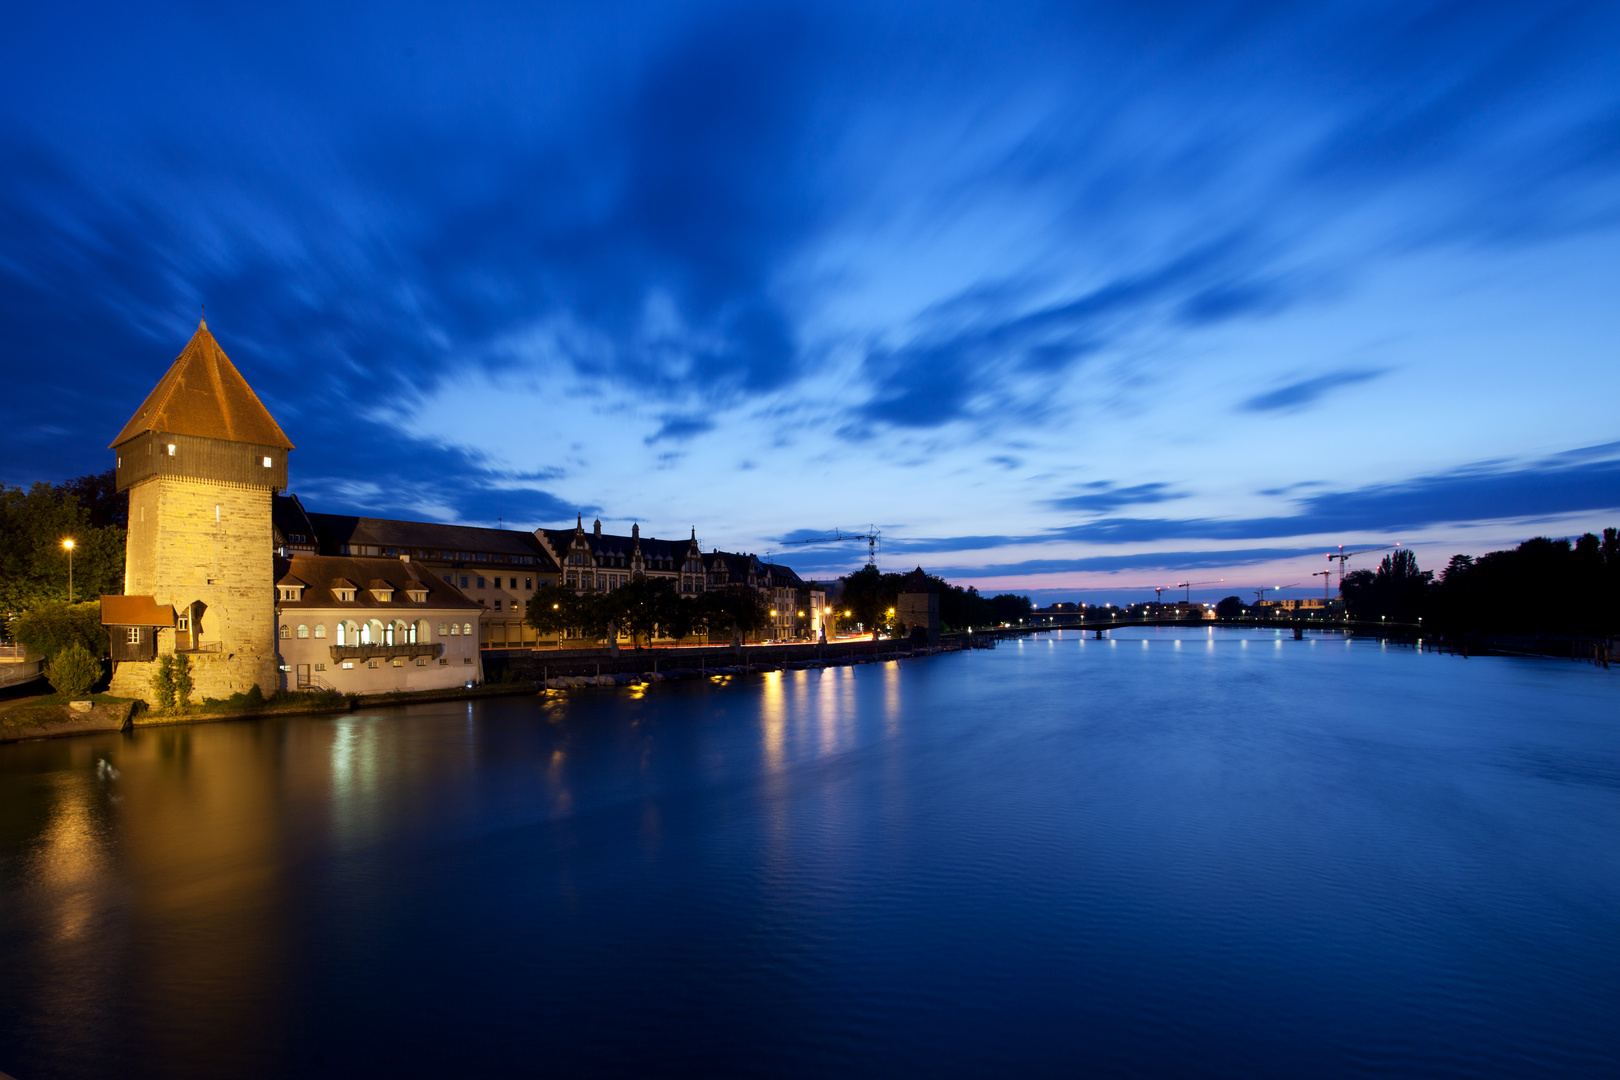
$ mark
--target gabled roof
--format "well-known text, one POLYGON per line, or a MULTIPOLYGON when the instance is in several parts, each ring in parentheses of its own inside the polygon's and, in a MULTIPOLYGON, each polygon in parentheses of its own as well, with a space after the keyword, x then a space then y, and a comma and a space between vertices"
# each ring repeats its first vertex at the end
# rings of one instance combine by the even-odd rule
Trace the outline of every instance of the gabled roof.
POLYGON ((101 621, 102 625, 174 627, 175 617, 172 605, 158 605, 154 597, 147 595, 101 595, 101 621))
POLYGON ((337 554, 344 544, 406 549, 421 558, 443 561, 460 561, 462 553, 485 553, 507 557, 526 556, 534 560, 533 565, 541 572, 555 572, 555 565, 550 556, 532 534, 526 531, 309 512, 306 516, 320 535, 322 550, 330 554, 337 554))
POLYGON ((468 597, 441 576, 420 564, 385 558, 361 558, 294 553, 288 558, 276 558, 273 565, 280 576, 292 575, 310 583, 298 601, 277 601, 277 607, 290 610, 340 607, 334 595, 339 590, 356 590, 356 601, 340 603, 343 610, 361 609, 414 610, 425 608, 482 610, 482 605, 468 597), (418 604, 398 596, 402 593, 427 592, 426 604, 418 604), (357 590, 352 579, 365 580, 371 583, 366 590, 357 590), (379 600, 373 591, 390 590, 390 600, 379 600))
POLYGON ((276 585, 280 587, 303 588, 307 587, 307 583, 289 573, 277 580, 276 585))
POLYGON ((202 321, 198 329, 160 381, 110 445, 115 448, 149 430, 274 447, 290 451, 294 447, 214 339, 202 321))

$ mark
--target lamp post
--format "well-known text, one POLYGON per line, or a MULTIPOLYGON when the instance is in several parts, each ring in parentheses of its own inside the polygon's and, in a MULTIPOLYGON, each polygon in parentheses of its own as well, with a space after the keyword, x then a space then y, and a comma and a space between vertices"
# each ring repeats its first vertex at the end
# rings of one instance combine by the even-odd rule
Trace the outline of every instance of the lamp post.
POLYGON ((72 557, 75 544, 73 539, 68 538, 63 540, 63 547, 67 551, 68 559, 68 601, 70 605, 73 601, 73 588, 72 557))

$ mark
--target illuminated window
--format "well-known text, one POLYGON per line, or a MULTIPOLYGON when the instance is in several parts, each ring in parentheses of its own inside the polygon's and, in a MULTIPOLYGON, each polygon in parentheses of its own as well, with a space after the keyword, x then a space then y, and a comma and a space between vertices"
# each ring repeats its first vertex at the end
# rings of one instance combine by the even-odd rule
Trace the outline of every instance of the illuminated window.
POLYGON ((314 638, 319 639, 324 639, 326 636, 326 629, 323 624, 316 624, 314 631, 314 638))
POLYGON ((354 664, 350 661, 343 661, 340 667, 344 670, 348 670, 353 668, 354 664))
POLYGON ((272 466, 272 458, 266 455, 263 459, 263 466, 268 468, 272 466))
POLYGON ((323 663, 317 663, 313 666, 315 671, 323 671, 326 669, 326 665, 323 663))
POLYGON ((394 658, 391 665, 396 668, 401 668, 404 666, 404 662, 403 658, 394 658))
POLYGON ((442 622, 438 625, 438 635, 442 637, 446 636, 447 632, 446 624, 442 622))
POLYGON ((451 624, 449 632, 452 636, 459 636, 460 632, 459 628, 459 624, 451 624))
POLYGON ((418 657, 416 660, 416 666, 421 667, 426 666, 426 657, 418 657))
POLYGON ((300 624, 297 628, 296 635, 298 639, 307 639, 309 636, 309 630, 307 625, 300 624))
POLYGON ((176 452, 176 444, 167 444, 167 452, 168 456, 174 456, 176 452))
POLYGON ((466 623, 463 627, 463 633, 470 636, 473 632, 472 624, 466 623))
POLYGON ((282 624, 280 627, 280 631, 279 635, 281 639, 291 639, 291 628, 286 624, 282 624))

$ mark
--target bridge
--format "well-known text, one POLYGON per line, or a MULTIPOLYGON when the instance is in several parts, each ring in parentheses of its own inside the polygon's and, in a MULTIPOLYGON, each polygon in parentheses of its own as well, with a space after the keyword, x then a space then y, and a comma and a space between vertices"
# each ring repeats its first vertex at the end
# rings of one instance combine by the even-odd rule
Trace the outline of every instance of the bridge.
POLYGON ((1422 631, 1421 623, 1409 623, 1386 620, 1356 620, 1343 616, 1335 618, 1261 618, 1251 617, 1220 618, 1157 616, 1119 616, 1111 618, 1088 617, 1080 613, 1035 613, 1016 626, 1000 629, 1034 632, 1056 629, 1077 629, 1094 632, 1099 639, 1108 630, 1136 627, 1177 627, 1184 628, 1219 627, 1292 630, 1295 639, 1301 639, 1306 630, 1352 634, 1393 634, 1403 637, 1413 636, 1422 631))

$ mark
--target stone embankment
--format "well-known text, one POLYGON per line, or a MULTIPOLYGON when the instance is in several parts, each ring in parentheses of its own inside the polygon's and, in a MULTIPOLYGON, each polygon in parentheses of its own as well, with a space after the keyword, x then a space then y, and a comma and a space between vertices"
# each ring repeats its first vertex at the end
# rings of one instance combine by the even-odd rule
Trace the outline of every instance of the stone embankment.
POLYGON ((806 670, 874 663, 960 651, 965 645, 953 643, 944 645, 907 648, 890 648, 880 652, 848 653, 828 658, 781 659, 770 662, 667 667, 663 670, 635 671, 615 671, 591 675, 561 675, 544 678, 543 689, 559 691, 604 687, 633 687, 665 682, 708 679, 791 670, 806 670))

